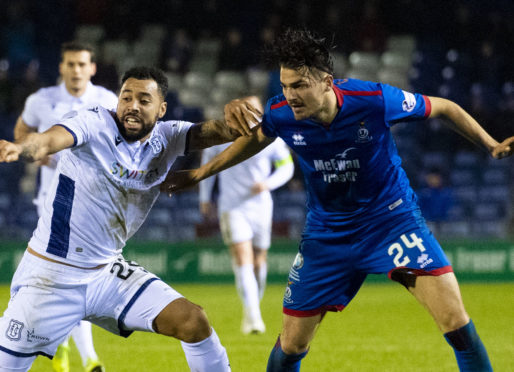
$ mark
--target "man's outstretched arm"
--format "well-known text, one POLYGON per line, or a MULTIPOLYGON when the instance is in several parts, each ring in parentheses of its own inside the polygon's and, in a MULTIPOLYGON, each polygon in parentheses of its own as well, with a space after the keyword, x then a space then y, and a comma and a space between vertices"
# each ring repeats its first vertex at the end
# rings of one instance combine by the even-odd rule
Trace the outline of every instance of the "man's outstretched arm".
POLYGON ((261 128, 255 128, 252 136, 241 136, 231 145, 226 149, 201 167, 197 169, 173 172, 169 173, 166 179, 161 185, 161 191, 171 193, 193 186, 204 179, 218 173, 243 161, 256 154, 274 141, 274 138, 266 137, 262 132, 261 128))
POLYGON ((451 123, 446 122, 451 128, 478 146, 484 148, 495 158, 503 158, 512 155, 514 148, 514 137, 510 137, 499 143, 486 132, 475 119, 457 104, 449 100, 437 97, 429 97, 432 108, 430 117, 434 117, 442 115, 450 119, 451 123))
POLYGON ((42 159, 49 155, 70 147, 74 145, 74 137, 68 130, 61 126, 54 126, 42 133, 31 133, 13 143, 5 140, 0 140, 0 162, 11 162, 19 160, 23 160, 29 162, 37 161, 42 159))

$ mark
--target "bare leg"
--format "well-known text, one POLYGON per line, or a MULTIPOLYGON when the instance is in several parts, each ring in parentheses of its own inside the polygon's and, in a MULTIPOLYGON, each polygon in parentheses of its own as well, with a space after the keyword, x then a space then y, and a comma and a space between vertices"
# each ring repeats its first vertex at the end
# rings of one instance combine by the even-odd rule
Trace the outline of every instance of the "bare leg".
POLYGON ((307 353, 309 346, 322 319, 322 314, 310 317, 294 317, 284 314, 283 319, 283 329, 278 341, 275 345, 269 357, 267 368, 267 372, 292 371, 299 371, 301 360, 307 353))
POLYGON ((460 371, 465 372, 484 372, 493 371, 485 348, 477 333, 473 324, 465 310, 457 281, 453 273, 449 273, 439 276, 426 276, 418 277, 415 286, 408 289, 416 298, 429 312, 444 335, 448 343, 453 347, 459 367, 460 371))
POLYGON ((210 326, 206 315, 202 308, 184 298, 180 298, 173 301, 166 306, 156 318, 153 323, 153 327, 156 332, 165 335, 177 338, 182 341, 181 343, 186 356, 187 361, 191 370, 201 372, 230 372, 230 367, 227 354, 225 349, 221 344, 216 332, 210 326))

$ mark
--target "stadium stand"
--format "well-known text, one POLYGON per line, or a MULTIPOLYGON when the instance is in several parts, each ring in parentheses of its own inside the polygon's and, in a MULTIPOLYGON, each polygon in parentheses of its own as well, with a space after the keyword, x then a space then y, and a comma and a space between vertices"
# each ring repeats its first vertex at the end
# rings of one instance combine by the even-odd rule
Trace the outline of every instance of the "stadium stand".
MULTIPOLYGON (((268 71, 254 50, 262 46, 258 31, 273 32, 294 19, 295 14, 286 14, 280 10, 296 8, 278 8, 265 1, 262 5, 269 5, 268 14, 263 10, 262 24, 250 27, 230 17, 233 13, 220 2, 214 10, 195 9, 196 17, 182 20, 177 14, 144 14, 145 9, 138 7, 140 22, 132 24, 130 32, 115 34, 116 14, 97 18, 95 24, 88 23, 73 25, 75 38, 89 41, 97 47, 99 63, 114 66, 119 73, 136 64, 158 65, 165 70, 169 80, 168 109, 165 119, 200 121, 206 118, 222 118, 224 102, 239 96, 254 94, 266 99, 271 86, 276 83, 276 72, 268 71), (248 68, 237 70, 221 70, 218 64, 228 32, 240 32, 245 52, 248 68), (213 11, 219 19, 226 19, 228 24, 219 28, 211 16, 213 11)), ((443 19, 429 25, 405 8, 389 7, 386 1, 377 1, 376 5, 384 15, 380 21, 386 32, 385 43, 373 49, 364 49, 357 39, 358 35, 334 35, 334 68, 338 78, 350 77, 383 82, 408 90, 453 99, 474 115, 497 138, 512 134, 510 123, 514 117, 514 76, 512 72, 512 57, 506 48, 512 40, 512 28, 507 25, 513 6, 496 0, 506 11, 486 20, 494 7, 476 0, 462 5, 491 32, 475 32, 476 40, 461 41, 458 34, 441 27, 443 19), (397 18, 405 19, 405 23, 390 21, 397 18), (347 44, 338 46, 338 37, 347 44)), ((455 201, 437 232, 443 236, 455 237, 472 236, 506 237, 512 218, 512 160, 493 161, 445 129, 440 120, 429 120, 424 123, 405 125, 400 123, 393 129, 403 164, 416 190, 423 186, 423 177, 430 169, 440 169, 455 201)), ((162 195, 139 234, 138 239, 195 239, 194 225, 200 221, 195 190, 169 198, 162 195)), ((9 138, 17 114, 7 104, 10 98, 11 87, 20 81, 20 48, 26 48, 28 58, 36 58, 43 67, 47 65, 48 51, 38 53, 36 36, 46 34, 37 20, 28 18, 25 22, 36 26, 34 34, 23 33, 24 39, 14 46, 9 41, 7 32, 0 33, 0 70, 8 73, 10 80, 0 79, 0 132, 3 138, 9 138)), ((18 166, 0 164, 0 235, 27 235, 35 225, 31 196, 21 194, 19 184, 23 169, 18 166)), ((303 193, 283 188, 276 192, 275 220, 292 227, 288 229, 299 235, 305 212, 303 193)), ((322 17, 318 21, 314 9, 308 24, 313 28, 325 29, 322 17)), ((15 22, 8 8, 1 30, 5 31, 15 22)), ((454 14, 458 6, 444 3, 445 13, 454 14)), ((28 9, 37 8, 33 0, 20 0, 28 9)), ((70 34, 53 37, 55 44, 70 38, 70 34)), ((346 10, 357 11, 362 4, 345 4, 346 10)), ((134 4, 127 2, 125 12, 129 14, 134 4)), ((48 78, 49 72, 40 70, 41 79, 48 78)), ((188 165, 197 165, 198 158, 193 156, 188 165)), ((55 80, 43 80, 43 84, 53 84, 55 80)))

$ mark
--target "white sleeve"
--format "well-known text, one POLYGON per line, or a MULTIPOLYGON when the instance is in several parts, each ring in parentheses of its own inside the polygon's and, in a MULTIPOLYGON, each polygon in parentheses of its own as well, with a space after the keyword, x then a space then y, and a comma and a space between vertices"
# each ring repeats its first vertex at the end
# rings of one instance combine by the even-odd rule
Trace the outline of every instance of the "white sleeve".
POLYGON ((169 148, 174 149, 173 153, 177 156, 181 156, 185 155, 186 150, 187 134, 189 130, 194 124, 190 122, 185 121, 181 121, 171 120, 172 121, 160 122, 160 125, 166 138, 167 139, 169 148))
POLYGON ((286 145, 280 140, 278 139, 271 145, 274 146, 271 156, 275 169, 273 173, 264 181, 267 186, 269 190, 274 190, 282 186, 288 182, 292 177, 294 173, 294 165, 292 157, 286 145))
POLYGON ((101 116, 96 112, 91 109, 83 109, 78 111, 73 110, 64 115, 57 125, 60 125, 66 128, 73 136, 75 141, 73 147, 79 146, 89 141, 93 128, 102 128, 106 125, 98 122, 102 120, 101 116))
MULTIPOLYGON (((202 203, 211 201, 212 191, 215 185, 216 175, 203 179, 199 184, 199 202, 202 203)), ((207 148, 202 151, 201 162, 202 166, 207 163, 224 149, 219 146, 212 146, 214 147, 207 148)))
POLYGON ((23 111, 21 115, 23 122, 28 126, 32 128, 38 128, 40 124, 40 120, 38 114, 41 109, 41 104, 42 104, 41 100, 36 93, 32 94, 26 99, 23 111))

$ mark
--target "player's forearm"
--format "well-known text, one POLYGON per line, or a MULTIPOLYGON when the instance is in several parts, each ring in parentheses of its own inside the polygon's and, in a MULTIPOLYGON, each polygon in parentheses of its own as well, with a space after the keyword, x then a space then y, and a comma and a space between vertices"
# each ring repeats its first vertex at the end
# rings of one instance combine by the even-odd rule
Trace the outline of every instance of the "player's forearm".
POLYGON ((15 142, 19 147, 19 159, 28 162, 32 162, 40 160, 50 154, 50 149, 49 144, 41 134, 35 133, 29 133, 23 137, 19 140, 15 142))
POLYGON ((431 117, 442 115, 450 119, 451 123, 445 122, 451 129, 457 132, 470 141, 480 147, 485 148, 488 152, 492 152, 494 148, 498 145, 498 142, 485 131, 476 120, 457 104, 448 100, 436 97, 429 97, 432 105, 432 112, 431 117))
POLYGON ((267 138, 260 134, 254 133, 253 136, 240 137, 230 146, 218 155, 196 170, 196 179, 199 181, 216 174, 245 160, 256 154, 272 142, 274 139, 267 138))
POLYGON ((189 139, 188 150, 191 151, 199 150, 220 144, 232 141, 239 137, 240 134, 226 125, 224 121, 220 120, 210 120, 205 122, 197 124, 191 127, 189 134, 189 139))
POLYGON ((266 179, 265 184, 267 185, 268 189, 272 191, 282 186, 288 182, 292 177, 294 173, 294 165, 293 160, 291 156, 287 158, 283 159, 279 162, 275 162, 275 171, 266 179))

